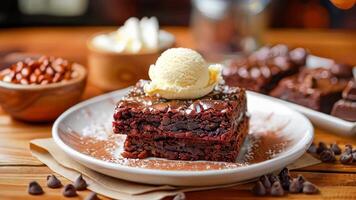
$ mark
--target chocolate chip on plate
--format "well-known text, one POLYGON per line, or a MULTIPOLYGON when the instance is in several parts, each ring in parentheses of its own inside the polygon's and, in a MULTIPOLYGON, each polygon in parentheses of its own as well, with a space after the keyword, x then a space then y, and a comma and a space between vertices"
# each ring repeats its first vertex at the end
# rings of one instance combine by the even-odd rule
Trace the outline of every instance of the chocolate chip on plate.
POLYGON ((340 147, 335 143, 330 145, 330 149, 334 152, 335 155, 340 155, 341 153, 342 152, 340 147))
POLYGON ((284 168, 279 174, 279 176, 280 182, 284 190, 289 190, 290 180, 291 182, 291 176, 290 176, 288 168, 284 168))
POLYGON ((272 184, 271 183, 269 180, 268 176, 264 175, 260 177, 260 180, 261 182, 267 190, 270 189, 272 184))
POLYGON ((85 199, 86 200, 100 200, 100 199, 95 192, 91 192, 85 199))
POLYGON ((63 196, 68 197, 73 197, 77 196, 77 193, 75 188, 72 184, 69 184, 65 185, 65 186, 63 190, 63 196))
POLYGON ((353 158, 352 154, 350 154, 345 152, 343 153, 342 153, 339 159, 341 163, 346 165, 347 164, 351 164, 353 162, 353 158))
POLYGON ((261 181, 257 181, 253 188, 252 189, 252 193, 257 196, 263 196, 267 194, 267 193, 266 189, 261 181))
POLYGON ((58 188, 62 187, 62 184, 60 180, 59 179, 58 180, 56 176, 52 174, 53 175, 48 175, 47 178, 47 186, 50 188, 58 188))
POLYGON ((307 152, 312 154, 316 154, 317 152, 317 145, 316 147, 315 143, 312 143, 308 149, 307 152))
POLYGON ((88 186, 86 182, 83 178, 81 174, 76 180, 75 179, 74 185, 76 189, 76 190, 80 191, 82 190, 86 190, 87 186, 88 186))
POLYGON ((270 193, 273 196, 283 196, 284 194, 284 188, 283 190, 282 186, 280 182, 274 182, 271 188, 270 193))
POLYGON ((303 183, 297 178, 293 178, 291 182, 290 181, 289 192, 292 193, 298 193, 302 192, 303 187, 303 183))
POLYGON ((333 151, 329 149, 328 149, 324 150, 324 151, 320 153, 320 160, 323 162, 330 163, 335 161, 336 159, 335 160, 335 155, 333 151))
POLYGON ((175 196, 174 196, 173 200, 185 200, 186 198, 185 194, 182 192, 179 193, 175 196))
POLYGON ((328 149, 327 145, 323 142, 319 142, 317 150, 317 154, 319 154, 323 152, 324 150, 328 149))
POLYGON ((303 183, 303 193, 308 194, 315 194, 319 192, 319 189, 313 184, 308 181, 307 181, 303 183))
POLYGON ((41 186, 35 181, 31 181, 29 184, 28 189, 28 193, 32 195, 40 195, 44 193, 44 192, 41 186))

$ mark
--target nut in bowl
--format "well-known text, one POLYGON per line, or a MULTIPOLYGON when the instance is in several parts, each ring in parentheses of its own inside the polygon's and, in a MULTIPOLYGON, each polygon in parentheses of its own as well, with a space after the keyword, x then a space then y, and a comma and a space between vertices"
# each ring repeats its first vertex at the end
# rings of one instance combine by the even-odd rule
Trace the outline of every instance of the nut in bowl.
POLYGON ((43 56, 37 59, 28 58, 24 61, 20 61, 5 69, 0 72, 0 103, 4 111, 8 113, 13 117, 20 120, 31 122, 45 122, 55 120, 60 114, 80 100, 85 87, 87 74, 86 70, 82 65, 75 63, 71 63, 61 58, 57 58, 43 56))
POLYGON ((126 21, 124 26, 120 27, 117 31, 101 33, 97 34, 90 38, 87 44, 89 51, 88 59, 89 73, 89 81, 98 87, 104 90, 113 90, 130 86, 135 83, 140 79, 147 79, 148 70, 150 65, 156 61, 161 52, 173 46, 175 40, 173 35, 165 31, 159 29, 157 20, 154 18, 144 18, 140 20, 136 18, 131 18, 126 21))

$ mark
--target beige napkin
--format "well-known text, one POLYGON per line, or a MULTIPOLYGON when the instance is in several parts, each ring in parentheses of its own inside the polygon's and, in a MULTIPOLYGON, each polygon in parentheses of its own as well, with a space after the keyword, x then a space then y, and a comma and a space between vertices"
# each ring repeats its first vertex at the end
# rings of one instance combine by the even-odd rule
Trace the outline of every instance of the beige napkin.
MULTIPOLYGON (((94 171, 84 166, 73 160, 62 151, 54 142, 51 137, 47 139, 38 139, 30 141, 30 148, 32 155, 42 162, 55 172, 72 181, 73 181, 82 173, 89 185, 89 189, 99 194, 116 199, 133 199, 137 200, 144 199, 161 199, 168 196, 173 196, 179 193, 183 192, 214 189, 219 188, 229 187, 249 182, 248 181, 225 185, 202 187, 181 187, 164 185, 158 186, 141 184, 110 177, 94 171)), ((306 154, 288 167, 292 169, 300 168, 320 163, 320 161, 307 154, 306 154)))

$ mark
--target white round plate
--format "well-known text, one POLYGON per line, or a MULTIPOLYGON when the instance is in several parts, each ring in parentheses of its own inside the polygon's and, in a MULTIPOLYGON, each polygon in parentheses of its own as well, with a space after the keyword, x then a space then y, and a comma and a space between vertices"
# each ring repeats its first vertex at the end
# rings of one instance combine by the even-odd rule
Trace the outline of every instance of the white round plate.
POLYGON ((205 186, 232 183, 251 179, 280 169, 290 164, 304 154, 306 150, 310 145, 313 139, 313 128, 309 120, 304 116, 280 103, 267 99, 262 96, 252 92, 248 92, 248 110, 251 115, 250 122, 250 132, 235 163, 231 163, 204 161, 175 161, 163 159, 151 158, 139 160, 122 158, 121 155, 124 136, 111 134, 111 122, 116 102, 126 94, 129 89, 125 89, 99 96, 75 105, 60 116, 54 124, 52 131, 54 141, 67 155, 89 168, 112 177, 148 184, 163 184, 185 186, 205 186))

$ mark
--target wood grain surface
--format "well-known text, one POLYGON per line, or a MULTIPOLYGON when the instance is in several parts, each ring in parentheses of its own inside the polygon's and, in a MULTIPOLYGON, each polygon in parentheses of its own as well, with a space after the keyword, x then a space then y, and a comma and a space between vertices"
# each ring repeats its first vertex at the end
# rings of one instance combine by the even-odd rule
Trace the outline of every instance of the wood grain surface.
MULTIPOLYGON (((27 194, 27 186, 30 180, 36 180, 44 186, 46 176, 52 172, 48 168, 32 157, 29 151, 29 140, 36 138, 46 138, 51 136, 51 124, 28 124, 16 121, 0 110, 0 199, 15 199, 65 199, 61 194, 61 190, 45 188, 45 196, 31 196, 27 194)), ((100 31, 112 30, 116 27, 83 27, 79 28, 69 27, 61 27, 59 28, 26 28, 6 29, 0 30, 0 52, 16 49, 28 52, 59 56, 76 61, 85 65, 87 52, 85 42, 93 34, 100 31)), ((267 43, 285 43, 289 45, 306 47, 312 50, 314 54, 333 58, 339 61, 356 64, 356 31, 334 31, 312 30, 308 31, 294 30, 271 30, 263 34, 262 40, 267 43)), ((328 164, 323 163, 318 165, 292 171, 294 175, 301 174, 321 188, 321 195, 289 195, 284 198, 291 199, 356 199, 356 165, 328 164)), ((237 199, 257 199, 250 194, 251 183, 240 186, 216 190, 186 193, 188 199, 203 199, 207 200, 220 199, 232 200, 237 199)), ((356 145, 356 137, 347 137, 334 134, 316 127, 315 136, 315 142, 323 141, 327 143, 350 144, 356 145)), ((194 40, 187 28, 175 27, 165 28, 177 37, 176 46, 195 47, 194 40)), ((104 92, 89 84, 86 89, 83 100, 100 94, 104 92)), ((83 199, 90 191, 79 192, 80 197, 72 199, 83 199)), ((62 177, 59 177, 65 182, 69 182, 62 177)), ((275 199, 271 197, 260 199, 275 199)))

